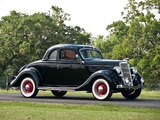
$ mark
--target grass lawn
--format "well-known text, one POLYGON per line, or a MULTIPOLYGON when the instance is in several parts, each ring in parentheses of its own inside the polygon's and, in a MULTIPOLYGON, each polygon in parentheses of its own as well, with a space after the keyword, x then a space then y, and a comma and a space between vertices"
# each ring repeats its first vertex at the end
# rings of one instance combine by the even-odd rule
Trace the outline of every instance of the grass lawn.
MULTIPOLYGON (((160 120, 160 109, 151 108, 133 107, 122 106, 112 105, 76 105, 56 104, 40 103, 20 102, 8 102, 0 101, 0 120, 52 120, 160 120)), ((139 98, 142 99, 156 99, 160 100, 160 91, 147 91, 143 90, 142 93, 139 98)), ((81 92, 69 92, 65 95, 68 96, 92 96, 92 94, 91 93, 81 92)), ((0 93, 7 94, 20 94, 20 90, 10 90, 8 91, 4 90, 0 90, 0 93)), ((39 91, 38 95, 52 95, 50 91, 39 91)), ((119 93, 115 93, 112 97, 121 97, 123 96, 119 93)))
POLYGON ((131 107, 122 106, 108 105, 75 105, 49 104, 39 103, 19 102, 4 102, 0 101, 0 119, 3 120, 29 120, 27 119, 34 120, 160 120, 160 109, 147 108, 131 107))

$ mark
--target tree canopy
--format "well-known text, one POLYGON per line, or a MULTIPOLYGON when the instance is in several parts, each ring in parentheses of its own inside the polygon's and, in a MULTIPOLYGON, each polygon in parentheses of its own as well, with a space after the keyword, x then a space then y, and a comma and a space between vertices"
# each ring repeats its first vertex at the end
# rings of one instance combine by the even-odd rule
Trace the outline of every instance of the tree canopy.
POLYGON ((110 31, 110 37, 106 38, 108 40, 102 41, 98 44, 96 44, 96 46, 100 45, 99 47, 104 50, 105 56, 109 56, 109 59, 119 59, 130 58, 129 62, 131 66, 137 66, 139 71, 144 78, 148 87, 153 88, 157 88, 160 84, 160 17, 159 20, 155 18, 155 13, 154 15, 153 9, 157 10, 158 12, 157 13, 159 17, 160 15, 160 1, 158 0, 147 0, 139 2, 139 3, 134 0, 127 0, 129 1, 124 10, 122 13, 124 19, 121 21, 114 22, 111 24, 107 26, 106 30, 110 31), (113 36, 118 38, 114 39, 113 40, 113 36), (115 44, 110 44, 113 42, 115 44))
POLYGON ((123 20, 115 21, 111 24, 106 27, 106 30, 110 32, 110 35, 106 37, 100 35, 97 37, 91 39, 91 35, 82 28, 78 26, 67 26, 64 22, 70 20, 70 15, 64 12, 63 9, 56 6, 52 6, 50 12, 46 13, 36 13, 32 15, 29 15, 15 11, 11 11, 9 16, 5 16, 1 18, 0 25, 0 76, 5 73, 11 73, 11 68, 19 68, 25 64, 42 58, 45 51, 51 46, 59 43, 82 44, 91 44, 99 48, 107 59, 120 59, 129 58, 130 66, 137 66, 140 73, 145 80, 149 88, 156 88, 160 87, 160 0, 145 0, 138 2, 135 0, 128 0, 128 3, 124 9, 121 13, 123 20), (154 14, 156 10, 157 14, 154 14))
POLYGON ((43 55, 48 48, 56 44, 63 43, 68 43, 72 44, 74 43, 81 44, 85 44, 90 43, 90 34, 86 32, 85 31, 84 29, 78 26, 69 26, 65 25, 65 21, 69 20, 69 14, 65 13, 62 9, 56 6, 52 6, 50 12, 46 13, 36 13, 32 15, 29 15, 22 13, 14 11, 15 10, 11 11, 9 16, 4 16, 0 22, 0 71, 4 71, 8 69, 8 66, 10 69, 12 65, 13 68, 18 68, 24 65, 24 64, 32 62, 39 59, 42 59, 43 55))

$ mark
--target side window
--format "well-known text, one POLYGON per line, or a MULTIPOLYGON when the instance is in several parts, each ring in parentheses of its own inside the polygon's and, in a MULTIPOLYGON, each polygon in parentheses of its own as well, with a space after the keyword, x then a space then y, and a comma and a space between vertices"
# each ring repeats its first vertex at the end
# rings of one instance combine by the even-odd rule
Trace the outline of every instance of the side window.
POLYGON ((74 50, 64 49, 60 51, 60 59, 62 59, 75 60, 76 58, 76 52, 74 50))
POLYGON ((52 51, 52 52, 49 57, 49 59, 55 60, 57 56, 57 50, 56 50, 52 51))

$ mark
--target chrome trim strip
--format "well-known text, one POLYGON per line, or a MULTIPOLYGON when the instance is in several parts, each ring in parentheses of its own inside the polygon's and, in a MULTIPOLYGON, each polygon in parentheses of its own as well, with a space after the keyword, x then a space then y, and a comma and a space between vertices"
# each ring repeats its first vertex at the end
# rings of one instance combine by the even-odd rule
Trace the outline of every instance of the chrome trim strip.
POLYGON ((119 89, 135 89, 135 90, 143 87, 141 86, 143 85, 134 86, 130 86, 119 84, 121 85, 117 85, 116 88, 119 89))

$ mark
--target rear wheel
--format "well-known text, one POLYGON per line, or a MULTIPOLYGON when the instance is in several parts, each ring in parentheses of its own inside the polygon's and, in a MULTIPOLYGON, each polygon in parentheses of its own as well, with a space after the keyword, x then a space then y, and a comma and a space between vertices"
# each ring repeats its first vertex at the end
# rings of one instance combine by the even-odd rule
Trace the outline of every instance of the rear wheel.
POLYGON ((141 89, 143 88, 140 88, 136 90, 125 91, 121 92, 123 96, 127 99, 136 99, 141 93, 141 89))
POLYGON ((56 96, 57 97, 63 97, 67 92, 68 91, 63 91, 51 90, 52 94, 56 96))
POLYGON ((27 98, 31 98, 36 96, 38 92, 38 88, 37 90, 34 79, 30 77, 27 77, 23 79, 20 86, 20 90, 22 95, 27 98))
POLYGON ((93 83, 92 88, 92 93, 95 98, 99 100, 104 100, 109 99, 112 95, 112 89, 108 81, 107 81, 103 79, 98 79, 93 83))

